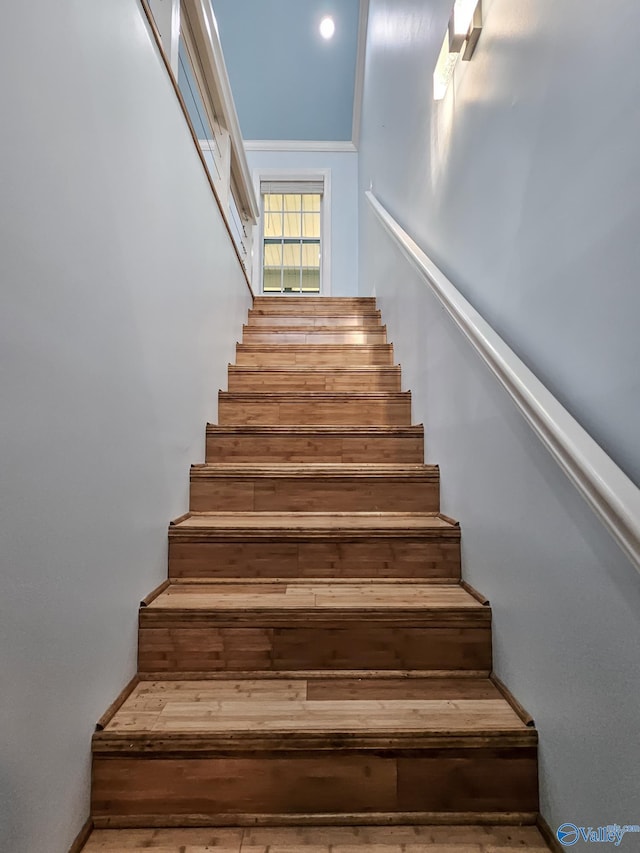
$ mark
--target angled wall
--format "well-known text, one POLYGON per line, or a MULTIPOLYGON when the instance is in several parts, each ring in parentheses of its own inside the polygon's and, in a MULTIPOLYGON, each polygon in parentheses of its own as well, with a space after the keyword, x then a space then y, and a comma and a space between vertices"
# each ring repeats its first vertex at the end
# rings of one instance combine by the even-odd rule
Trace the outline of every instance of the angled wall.
MULTIPOLYGON (((640 124, 633 44, 640 26, 640 7, 632 0, 614 0, 605 7, 593 0, 484 1, 485 26, 473 61, 459 67, 446 98, 435 104, 432 97, 432 76, 453 0, 371 0, 360 155, 360 192, 372 187, 381 201, 520 356, 631 477, 640 483, 640 396, 638 383, 640 291, 637 286, 640 161, 636 153, 640 124)), ((361 200, 360 213, 360 291, 377 295, 413 400, 415 422, 425 422, 428 460, 442 465, 442 510, 462 521, 464 576, 491 600, 494 617, 494 662, 496 671, 535 718, 540 734, 541 807, 552 828, 566 821, 585 826, 634 823, 640 786, 640 725, 637 712, 640 629, 640 577, 542 447, 500 387, 361 200)))
POLYGON ((203 460, 205 422, 216 417, 215 391, 226 382, 225 372, 249 304, 250 295, 170 83, 136 0, 14 4, 2 11, 7 38, 0 54, 0 149, 0 563, 0 848, 15 853, 64 853, 88 815, 90 740, 95 723, 135 671, 137 603, 166 577, 167 523, 187 509, 189 463, 203 460))
POLYGON ((372 183, 379 198, 475 306, 633 480, 640 485, 640 392, 638 339, 640 242, 635 237, 640 214, 638 139, 640 135, 639 87, 633 57, 640 21, 640 7, 635 0, 611 0, 605 7, 596 0, 521 0, 483 0, 485 24, 473 61, 460 64, 444 101, 432 101, 432 74, 454 0, 371 0, 360 169, 362 188, 372 183))

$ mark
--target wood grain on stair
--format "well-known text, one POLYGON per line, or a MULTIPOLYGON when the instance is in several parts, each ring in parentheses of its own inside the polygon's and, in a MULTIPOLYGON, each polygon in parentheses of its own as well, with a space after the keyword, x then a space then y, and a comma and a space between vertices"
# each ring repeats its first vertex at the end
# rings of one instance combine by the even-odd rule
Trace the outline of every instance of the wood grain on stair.
MULTIPOLYGON (((488 679, 478 680, 483 692, 479 699, 474 679, 434 679, 440 695, 450 690, 456 697, 432 698, 430 680, 425 678, 411 684, 412 698, 405 697, 406 685, 395 679, 391 696, 373 698, 376 682, 366 683, 367 698, 359 698, 355 682, 350 683, 354 693, 347 699, 335 699, 313 690, 313 681, 306 679, 280 678, 255 680, 175 681, 141 681, 103 731, 94 736, 96 750, 107 752, 132 742, 135 733, 152 738, 154 733, 174 734, 174 746, 183 733, 188 744, 192 735, 202 735, 198 743, 208 749, 220 734, 226 743, 228 732, 259 740, 266 750, 277 739, 280 748, 294 749, 298 739, 306 745, 310 738, 328 731, 345 737, 366 738, 375 743, 401 745, 407 739, 413 743, 464 743, 469 734, 485 744, 507 741, 528 746, 536 743, 536 733, 525 725, 488 679), (419 686, 424 693, 418 699, 414 695, 419 686)), ((244 748, 240 739, 236 748, 244 748)))
POLYGON ((191 515, 169 529, 169 572, 171 578, 188 577, 393 577, 458 579, 460 575, 460 529, 436 514, 422 513, 228 513, 191 515))
POLYGON ((206 461, 211 462, 233 461, 242 463, 283 462, 298 463, 339 462, 343 463, 410 464, 421 463, 424 458, 424 432, 422 426, 401 427, 397 426, 309 426, 289 425, 285 426, 269 425, 218 426, 209 424, 207 428, 206 461))
POLYGON ((236 814, 373 812, 531 811, 536 795, 535 752, 536 732, 526 727, 489 681, 482 680, 483 698, 464 698, 465 681, 453 679, 453 698, 403 698, 398 684, 393 698, 309 699, 307 679, 282 678, 270 680, 218 680, 210 682, 142 682, 105 729, 94 736, 94 815, 99 816, 104 809, 123 815, 236 814), (434 779, 437 773, 438 784, 417 784, 417 779, 434 779))
POLYGON ((268 539, 275 537, 279 539, 342 538, 347 534, 350 539, 393 538, 418 537, 460 541, 460 529, 457 523, 436 512, 305 512, 218 512, 214 513, 192 512, 170 526, 170 539, 185 539, 219 537, 233 537, 240 532, 249 540, 253 538, 268 539))
POLYGON ((376 299, 371 297, 339 297, 335 298, 306 296, 296 297, 288 295, 284 299, 280 297, 258 296, 254 298, 253 309, 258 312, 265 313, 285 314, 291 316, 302 312, 313 314, 317 313, 321 314, 329 310, 333 313, 341 312, 350 313, 369 313, 377 310, 376 299))
POLYGON ((212 849, 221 853, 515 853, 548 853, 548 849, 537 829, 532 826, 428 826, 334 827, 185 829, 95 830, 84 853, 124 853, 128 851, 153 850, 157 853, 211 853, 212 849))
POLYGON ((362 327, 318 326, 314 327, 276 326, 243 326, 242 343, 299 344, 349 344, 354 345, 387 343, 386 327, 362 327))
POLYGON ((490 619, 490 609, 484 606, 459 585, 432 585, 406 581, 381 582, 374 579, 351 582, 334 583, 333 579, 256 581, 230 579, 216 582, 171 583, 143 608, 143 615, 149 617, 156 611, 221 611, 239 612, 247 619, 255 607, 260 612, 267 610, 271 613, 283 611, 289 619, 291 610, 298 619, 305 621, 321 614, 340 612, 341 618, 348 618, 351 612, 359 618, 365 613, 388 613, 396 610, 397 621, 412 621, 421 614, 445 615, 449 618, 475 619, 484 622, 490 619))
POLYGON ((389 391, 398 393, 401 389, 399 366, 365 366, 355 367, 333 366, 318 367, 290 366, 264 367, 230 365, 229 372, 228 390, 232 392, 273 391, 297 391, 340 392, 351 391, 355 388, 365 392, 389 391))
POLYGON ((363 669, 368 670, 489 669, 491 665, 490 612, 459 586, 367 582, 334 584, 330 581, 253 583, 227 580, 223 583, 172 584, 140 612, 139 665, 140 672, 237 670, 245 668, 258 670, 363 669))
POLYGON ((241 393, 220 391, 218 397, 218 415, 220 424, 262 424, 285 425, 323 424, 334 425, 343 424, 366 425, 411 425, 411 392, 360 392, 356 393, 340 392, 297 392, 241 393))
POLYGON ((318 343, 300 344, 287 344, 280 341, 276 343, 243 343, 236 346, 236 365, 273 366, 357 366, 379 365, 393 366, 393 344, 381 344, 359 345, 318 343))
POLYGON ((439 474, 437 466, 413 465, 330 464, 325 463, 251 464, 212 463, 191 467, 190 510, 195 511, 329 511, 437 511, 439 507, 439 474))
POLYGON ((345 326, 355 328, 381 327, 380 311, 362 312, 333 312, 329 309, 322 313, 297 312, 293 314, 287 314, 267 313, 254 309, 249 311, 248 320, 248 326, 262 327, 266 326, 273 327, 281 326, 294 327, 340 327, 345 326))

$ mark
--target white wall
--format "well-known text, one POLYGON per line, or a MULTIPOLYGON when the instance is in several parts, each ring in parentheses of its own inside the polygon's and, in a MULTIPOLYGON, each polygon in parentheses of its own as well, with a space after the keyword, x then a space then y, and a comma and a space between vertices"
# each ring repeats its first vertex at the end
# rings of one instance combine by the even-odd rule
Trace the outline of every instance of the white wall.
POLYGON ((3 10, 3 25, 10 34, 0 54, 0 184, 0 798, 0 848, 15 853, 64 853, 88 814, 90 742, 94 724, 135 671, 137 602, 166 577, 167 523, 187 509, 189 464, 203 459, 205 422, 216 417, 215 390, 226 383, 225 371, 249 303, 249 293, 173 91, 136 2, 65 3, 12 4, 3 10))
MULTIPOLYGON (((281 169, 285 171, 329 170, 331 178, 331 296, 356 296, 358 287, 358 156, 356 152, 344 152, 292 150, 287 151, 247 150, 247 157, 250 169, 256 174, 262 169, 271 170, 281 169)), ((256 237, 253 246, 259 251, 256 237)))
POLYGON ((640 219, 639 85, 633 56, 640 25, 640 4, 635 0, 517 0, 484 0, 485 24, 473 61, 459 64, 456 80, 443 103, 433 104, 432 74, 453 0, 371 0, 361 152, 361 187, 373 180, 375 193, 476 307, 634 481, 640 485, 640 338, 637 327, 640 310, 638 223, 640 219))
MULTIPOLYGON (((636 152, 640 119, 632 47, 640 22, 637 3, 614 0, 605 7, 593 0, 485 2, 486 24, 474 61, 458 69, 455 85, 442 104, 433 105, 430 81, 452 3, 438 0, 371 0, 360 160, 360 191, 370 185, 387 207, 548 386, 630 474, 640 480, 637 316, 640 292, 634 277, 640 261, 637 188, 640 168, 636 152)), ((565 821, 587 825, 636 823, 640 785, 640 722, 637 712, 640 628, 640 578, 522 420, 508 398, 391 243, 363 201, 360 213, 360 273, 362 294, 376 293, 402 366, 404 387, 413 390, 414 422, 425 422, 428 460, 442 465, 442 509, 462 522, 464 575, 490 599, 494 611, 494 669, 536 719, 540 734, 541 806, 552 828, 565 821)))

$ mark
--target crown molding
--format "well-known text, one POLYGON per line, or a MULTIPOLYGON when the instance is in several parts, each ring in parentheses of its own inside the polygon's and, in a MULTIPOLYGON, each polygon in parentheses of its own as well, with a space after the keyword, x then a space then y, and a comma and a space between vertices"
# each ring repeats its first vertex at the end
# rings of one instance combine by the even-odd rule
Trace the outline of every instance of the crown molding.
POLYGON ((352 141, 319 141, 297 140, 244 140, 245 151, 257 151, 288 152, 298 151, 309 152, 353 153, 357 150, 352 141))

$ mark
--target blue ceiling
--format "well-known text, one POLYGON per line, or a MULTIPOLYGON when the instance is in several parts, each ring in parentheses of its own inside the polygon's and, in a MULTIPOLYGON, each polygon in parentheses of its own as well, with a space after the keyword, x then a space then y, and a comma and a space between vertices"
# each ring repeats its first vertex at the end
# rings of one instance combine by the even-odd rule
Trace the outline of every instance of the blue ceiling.
POLYGON ((359 0, 212 0, 242 132, 244 139, 295 140, 351 140, 352 123, 359 15, 359 0), (332 15, 337 28, 333 39, 326 41, 319 34, 319 22, 326 15, 332 15))

